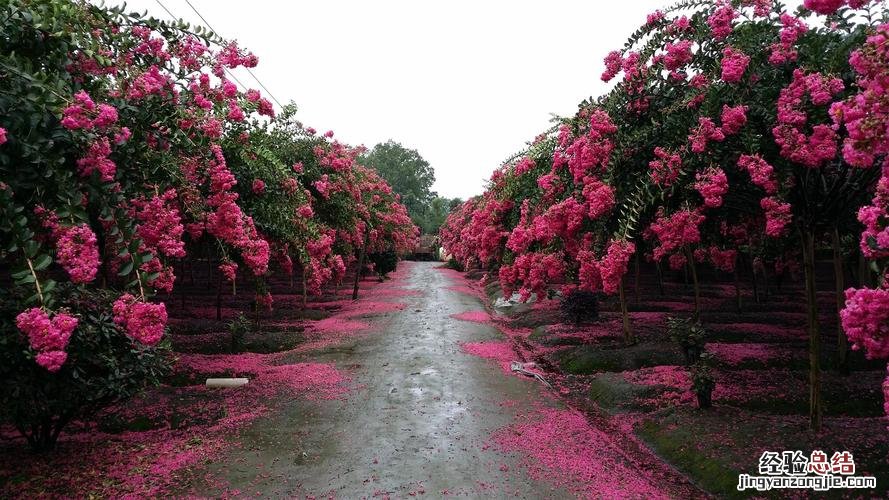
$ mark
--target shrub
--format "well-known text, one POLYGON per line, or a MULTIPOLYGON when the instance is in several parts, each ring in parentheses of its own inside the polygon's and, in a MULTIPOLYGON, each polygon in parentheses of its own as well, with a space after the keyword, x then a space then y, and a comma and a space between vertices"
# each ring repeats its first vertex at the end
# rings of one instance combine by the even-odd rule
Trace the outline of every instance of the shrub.
POLYGON ((709 408, 712 404, 712 393, 715 388, 715 383, 710 366, 713 358, 710 353, 705 352, 700 355, 698 359, 692 367, 692 388, 697 397, 700 408, 709 408))
POLYGON ((704 350, 706 342, 706 332, 699 322, 693 321, 688 318, 668 317, 667 322, 667 327, 670 338, 680 346, 683 352, 686 364, 692 364, 696 362, 704 350))
POLYGON ((373 263, 375 271, 381 279, 384 279, 388 273, 395 271, 397 267, 398 257, 395 251, 388 250, 380 252, 370 253, 368 257, 371 263, 373 263))
POLYGON ((591 322, 597 320, 599 316, 598 303, 598 297, 596 293, 589 291, 575 289, 562 297, 560 306, 564 317, 569 321, 577 325, 591 322))
POLYGON ((89 417, 105 406, 133 395, 147 386, 156 385, 169 371, 170 361, 168 340, 149 346, 133 341, 114 323, 111 306, 116 294, 104 291, 85 291, 73 286, 59 284, 59 296, 66 299, 56 310, 76 310, 77 325, 66 348, 67 359, 56 372, 52 372, 37 364, 28 340, 11 319, 16 316, 21 298, 12 292, 1 293, 0 300, 0 373, 3 383, 0 387, 0 420, 12 424, 36 451, 46 451, 53 448, 62 429, 74 419, 89 417))
POLYGON ((231 336, 231 353, 240 353, 244 348, 244 339, 247 333, 251 331, 253 328, 252 322, 242 312, 237 318, 228 323, 229 329, 231 336))

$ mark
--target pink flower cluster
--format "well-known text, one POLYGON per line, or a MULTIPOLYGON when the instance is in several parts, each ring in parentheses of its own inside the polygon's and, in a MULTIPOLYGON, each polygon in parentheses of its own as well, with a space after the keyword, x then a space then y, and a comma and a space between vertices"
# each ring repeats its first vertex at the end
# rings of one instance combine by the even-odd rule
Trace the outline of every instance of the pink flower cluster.
POLYGON ((78 319, 65 313, 57 313, 51 320, 44 310, 35 307, 20 313, 16 318, 16 324, 20 331, 27 335, 30 347, 37 352, 36 361, 39 365, 52 373, 58 372, 67 359, 66 349, 72 334, 78 323, 78 319))
POLYGON ((784 203, 774 196, 761 199, 760 204, 765 213, 766 221, 765 234, 771 237, 777 238, 782 236, 785 232, 788 226, 792 221, 792 215, 790 203, 784 203))
POLYGON ((781 90, 777 104, 777 124, 772 131, 776 142, 780 147, 782 157, 809 167, 815 168, 836 157, 837 151, 837 134, 831 126, 824 124, 813 125, 811 135, 805 134, 808 118, 804 108, 806 95, 813 106, 821 106, 830 103, 833 97, 844 89, 843 80, 823 76, 819 73, 806 74, 801 69, 795 69, 791 83, 781 90))
POLYGON ((708 117, 699 117, 699 125, 691 133, 688 138, 691 143, 691 150, 695 153, 702 153, 706 151, 709 142, 720 142, 724 140, 725 136, 721 129, 708 117))
POLYGON ((175 204, 177 197, 177 191, 171 188, 159 196, 153 196, 150 200, 136 199, 131 201, 133 208, 132 215, 138 222, 135 232, 142 241, 144 250, 170 257, 182 258, 186 255, 184 243, 182 239, 184 231, 179 211, 175 204))
POLYGON ((751 177, 753 184, 763 189, 767 194, 772 195, 777 193, 778 184, 776 180, 773 167, 758 155, 740 155, 738 162, 739 168, 748 172, 751 177))
POLYGON ((608 82, 614 78, 621 70, 623 62, 622 52, 618 51, 609 52, 604 61, 606 68, 601 77, 602 81, 608 82))
POLYGON ((741 51, 732 47, 726 47, 723 51, 723 58, 721 61, 721 79, 727 83, 733 83, 740 82, 745 72, 750 61, 750 57, 741 51))
POLYGON ((676 70, 686 65, 692 61, 693 55, 691 50, 693 43, 691 40, 682 40, 675 43, 667 43, 665 46, 666 53, 663 59, 664 66, 668 71, 676 70))
POLYGON ((266 185, 264 181, 260 179, 254 179, 252 185, 252 190, 254 194, 258 195, 262 195, 265 193, 266 185))
POLYGON ((677 211, 666 217, 661 212, 651 225, 650 229, 657 237, 660 243, 653 251, 654 259, 659 260, 684 246, 700 242, 700 234, 699 227, 706 217, 697 210, 686 209, 677 211))
POLYGON ((627 270, 628 263, 630 258, 635 252, 635 247, 634 243, 622 240, 612 240, 609 244, 604 257, 598 264, 598 268, 602 284, 602 290, 608 294, 613 294, 617 292, 622 279, 627 270))
POLYGON ((70 227, 60 227, 55 233, 56 239, 56 255, 58 263, 68 272, 72 282, 81 284, 91 282, 95 279, 100 262, 97 240, 96 236, 86 223, 70 227))
POLYGON ((851 342, 853 349, 864 348, 869 359, 880 359, 889 358, 889 289, 855 289, 851 288, 845 291, 846 298, 845 307, 840 314, 843 329, 851 342))
POLYGON ((731 249, 722 250, 716 246, 711 246, 708 251, 709 258, 714 267, 725 272, 731 272, 734 270, 737 253, 737 250, 731 249))
POLYGON ((721 131, 727 136, 734 135, 740 132, 741 130, 747 122, 747 118, 746 114, 748 107, 744 105, 740 105, 732 107, 724 104, 721 115, 721 131))
POLYGON ((113 317, 114 323, 123 328, 128 336, 135 341, 147 346, 152 346, 158 343, 163 336, 167 320, 167 313, 164 303, 150 303, 139 301, 130 294, 124 294, 113 303, 113 317))
POLYGON ((843 158, 851 165, 858 167, 869 167, 873 165, 877 157, 889 155, 889 90, 889 23, 878 26, 873 34, 869 36, 863 47, 853 52, 849 60, 857 75, 858 93, 841 102, 833 104, 831 108, 831 115, 836 126, 844 125, 848 133, 843 146, 843 158))
POLYGON ((718 40, 724 39, 732 33, 733 29, 733 21, 738 15, 729 2, 726 2, 719 7, 708 17, 707 22, 711 29, 713 36, 718 40))
POLYGON ((4 127, 0 127, 0 145, 4 145, 7 141, 7 131, 4 127))
POLYGON ((663 186, 669 186, 678 178, 682 164, 681 158, 679 154, 674 152, 670 152, 661 147, 656 147, 653 152, 657 159, 649 162, 651 180, 658 185, 663 186))
POLYGON ((208 199, 208 204, 216 210, 207 216, 206 228, 208 232, 240 250, 244 262, 257 277, 267 272, 270 256, 269 243, 260 236, 251 217, 247 217, 235 202, 239 194, 230 191, 237 181, 226 165, 220 146, 214 144, 210 147, 214 157, 209 170, 211 195, 208 199))
POLYGON ((582 193, 587 202, 589 208, 587 214, 590 219, 594 220, 610 212, 613 208, 615 204, 614 188, 598 180, 592 179, 585 179, 582 193))
MULTIPOLYGON (((568 167, 573 176, 575 182, 580 182, 584 177, 598 169, 604 169, 610 160, 611 153, 614 148, 613 142, 609 136, 615 133, 617 129, 606 112, 597 109, 590 113, 588 133, 576 138, 565 150, 568 167)), ((554 171, 563 162, 560 150, 555 152, 553 167, 554 171)))
POLYGON ((97 106, 85 91, 81 91, 74 95, 74 102, 62 111, 63 117, 61 121, 62 126, 70 130, 77 130, 79 129, 105 131, 112 126, 118 121, 118 114, 117 109, 110 105, 106 104, 100 104, 97 106))
POLYGON ((782 25, 780 33, 780 42, 771 45, 771 50, 769 60, 771 64, 777 65, 789 62, 793 62, 797 60, 798 53, 795 46, 798 39, 808 31, 808 26, 800 19, 783 12, 780 17, 782 25))
POLYGON ((88 147, 86 155, 76 161, 78 171, 81 176, 88 177, 95 172, 99 173, 99 178, 104 182, 112 182, 116 173, 116 164, 109 157, 111 153, 111 146, 108 137, 99 137, 92 142, 88 147))
POLYGON ((711 167, 697 174, 694 186, 704 199, 704 205, 709 208, 717 208, 721 206, 723 202, 723 197, 728 191, 729 186, 725 172, 717 167, 711 167))
POLYGON ((824 15, 828 15, 833 14, 842 7, 846 5, 854 9, 858 9, 874 0, 804 0, 804 7, 817 13, 824 15))
POLYGON ((522 301, 527 300, 532 293, 542 296, 548 284, 563 277, 565 270, 564 260, 561 255, 530 252, 519 255, 512 265, 505 265, 500 268, 499 275, 501 286, 506 295, 510 295, 519 286, 519 293, 522 301))

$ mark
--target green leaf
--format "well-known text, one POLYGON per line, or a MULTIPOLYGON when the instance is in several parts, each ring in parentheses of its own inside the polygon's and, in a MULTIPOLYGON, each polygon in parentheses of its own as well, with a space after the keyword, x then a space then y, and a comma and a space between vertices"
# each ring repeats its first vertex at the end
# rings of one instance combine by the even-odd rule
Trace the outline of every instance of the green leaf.
POLYGON ((45 270, 52 262, 52 258, 47 254, 41 254, 34 259, 32 264, 35 271, 45 270))
POLYGON ((118 273, 119 276, 125 276, 131 273, 133 269, 133 265, 134 265, 132 261, 128 261, 122 265, 118 273))

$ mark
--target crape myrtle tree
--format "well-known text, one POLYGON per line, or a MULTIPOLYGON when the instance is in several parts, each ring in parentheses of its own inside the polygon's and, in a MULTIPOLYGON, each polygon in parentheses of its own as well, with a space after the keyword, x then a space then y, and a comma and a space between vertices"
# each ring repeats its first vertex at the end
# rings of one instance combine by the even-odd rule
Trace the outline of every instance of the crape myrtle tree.
POLYGON ((378 175, 354 163, 358 151, 296 124, 289 108, 278 121, 271 103, 254 90, 241 91, 227 76, 227 69, 256 66, 256 56, 201 30, 179 22, 169 23, 83 2, 53 1, 38 2, 12 1, 0 7, 0 256, 0 374, 6 381, 0 393, 0 418, 13 424, 36 450, 50 449, 67 423, 160 380, 169 366, 164 295, 172 293, 180 270, 197 254, 219 264, 219 274, 234 283, 239 266, 255 285, 257 307, 272 305, 266 281, 273 273, 291 274, 296 257, 315 288, 343 273, 362 242, 404 248, 418 231, 378 175))
MULTIPOLYGON (((697 267, 704 264, 737 276, 737 265, 744 254, 759 269, 772 261, 781 272, 802 256, 810 345, 810 418, 813 429, 821 426, 820 343, 814 271, 816 248, 833 248, 838 294, 843 293, 843 259, 861 259, 880 275, 879 283, 845 292, 843 325, 854 347, 864 346, 871 357, 886 357, 887 311, 885 280, 885 206, 886 110, 885 4, 866 1, 809 1, 797 12, 787 12, 783 4, 769 0, 729 1, 686 1, 651 15, 622 48, 607 55, 603 80, 619 79, 610 93, 581 103, 578 113, 534 141, 525 154, 516 155, 495 172, 487 192, 452 213, 441 233, 443 243, 453 255, 498 269, 504 290, 541 293, 556 284, 619 295, 626 339, 632 341, 623 281, 630 260, 638 250, 656 262, 687 271, 694 285, 695 316, 701 312, 697 267), (864 224, 860 252, 842 251, 841 241, 859 237, 864 224)), ((840 335, 838 352, 845 357, 845 336, 840 335)))

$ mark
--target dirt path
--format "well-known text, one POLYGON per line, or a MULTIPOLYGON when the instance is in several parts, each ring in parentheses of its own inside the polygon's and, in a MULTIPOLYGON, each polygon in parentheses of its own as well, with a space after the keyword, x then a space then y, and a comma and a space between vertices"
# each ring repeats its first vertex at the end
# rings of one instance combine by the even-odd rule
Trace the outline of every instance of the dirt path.
MULTIPOLYGON (((377 331, 311 357, 332 362, 349 371, 358 386, 344 401, 284 401, 271 416, 261 419, 242 433, 239 447, 211 467, 211 473, 229 483, 223 487, 193 492, 199 494, 239 493, 247 495, 279 496, 332 495, 338 498, 409 497, 423 494, 433 498, 449 494, 478 497, 561 498, 574 496, 548 483, 531 479, 519 462, 524 457, 498 451, 489 444, 492 432, 512 424, 517 416, 541 405, 559 405, 545 395, 538 382, 505 374, 496 363, 464 353, 459 344, 496 339, 501 334, 485 324, 456 320, 451 315, 483 309, 477 297, 447 289, 454 284, 446 274, 435 269, 439 263, 402 263, 408 268, 392 283, 386 285, 415 293, 394 299, 407 305, 403 310, 370 318, 377 331)), ((615 474, 633 474, 631 469, 620 469, 615 474)), ((614 478, 602 477, 603 484, 614 478)))

